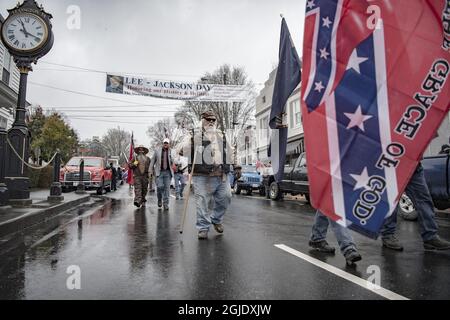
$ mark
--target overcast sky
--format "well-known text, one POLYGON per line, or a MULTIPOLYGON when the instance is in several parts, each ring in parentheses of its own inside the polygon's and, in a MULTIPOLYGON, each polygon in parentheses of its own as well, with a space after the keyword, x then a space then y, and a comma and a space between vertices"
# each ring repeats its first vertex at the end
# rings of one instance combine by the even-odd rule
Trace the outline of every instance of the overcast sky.
MULTIPOLYGON (((39 62, 30 75, 27 97, 29 102, 62 111, 66 108, 89 106, 118 106, 136 103, 162 106, 129 107, 129 113, 86 113, 66 111, 70 122, 82 139, 103 135, 109 127, 119 127, 134 132, 138 144, 148 144, 147 126, 159 118, 143 118, 150 116, 170 116, 182 102, 145 97, 132 97, 105 92, 106 73, 97 72, 69 72, 70 69, 52 64, 60 64, 114 73, 145 74, 149 77, 176 80, 197 80, 206 72, 212 72, 224 63, 245 68, 249 77, 260 89, 278 60, 279 37, 281 24, 280 13, 284 14, 297 50, 301 56, 305 4, 304 0, 107 0, 37 0, 54 17, 52 21, 55 41, 52 51, 39 62), (72 31, 66 26, 71 15, 66 12, 71 5, 78 6, 81 12, 81 29, 72 31), (37 84, 103 97, 103 99, 61 91, 37 84), (76 116, 122 116, 122 118, 94 117, 89 120, 77 120, 72 118, 76 116), (153 110, 162 112, 148 113, 137 113, 132 110, 153 110), (103 121, 135 122, 139 124, 108 123, 103 121), (140 116, 140 118, 128 118, 132 116, 140 116)), ((0 12, 6 18, 8 9, 17 5, 17 0, 0 0, 0 12)), ((122 110, 126 108, 111 108, 111 110, 122 110)))

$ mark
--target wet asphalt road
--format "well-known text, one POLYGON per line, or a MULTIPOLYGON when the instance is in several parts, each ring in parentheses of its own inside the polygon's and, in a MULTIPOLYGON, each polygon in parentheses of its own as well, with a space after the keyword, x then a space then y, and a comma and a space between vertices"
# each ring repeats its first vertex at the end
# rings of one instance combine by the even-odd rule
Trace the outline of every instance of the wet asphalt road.
MULTIPOLYGON (((76 210, 59 216, 25 236, 25 244, 0 259, 0 299, 384 299, 383 297, 317 266, 277 248, 274 244, 282 244, 360 278, 367 279, 371 275, 367 268, 373 264, 381 269, 381 287, 411 299, 450 299, 450 252, 424 252, 415 222, 399 221, 399 236, 406 249, 401 253, 382 248, 380 240, 374 241, 353 233, 363 258, 355 267, 348 267, 340 252, 331 257, 310 251, 308 241, 313 221, 314 210, 304 202, 288 200, 273 202, 256 195, 252 196, 234 195, 224 221, 225 233, 221 236, 211 229, 208 240, 199 241, 196 236, 193 198, 191 198, 184 234, 178 234, 184 201, 177 201, 171 196, 169 212, 164 212, 156 207, 154 193, 150 196, 146 208, 134 209, 128 187, 123 186, 101 207, 76 210), (67 268, 73 265, 79 266, 81 271, 81 290, 68 290, 66 284, 68 276, 67 268)), ((450 228, 441 226, 440 233, 445 239, 450 239, 450 228)), ((330 230, 329 243, 338 246, 330 230)))

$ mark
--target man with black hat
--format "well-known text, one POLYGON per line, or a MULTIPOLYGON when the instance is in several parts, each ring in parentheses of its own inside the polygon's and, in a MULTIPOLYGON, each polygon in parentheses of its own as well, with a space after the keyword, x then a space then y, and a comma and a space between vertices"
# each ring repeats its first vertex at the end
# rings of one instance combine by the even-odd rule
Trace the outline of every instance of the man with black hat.
POLYGON ((193 174, 193 181, 196 204, 197 217, 196 224, 199 239, 207 239, 209 230, 212 224, 217 233, 224 233, 223 223, 223 216, 231 201, 231 189, 228 179, 233 158, 232 151, 224 136, 216 129, 216 115, 211 111, 206 111, 201 115, 202 119, 202 129, 195 133, 193 137, 186 137, 181 146, 182 149, 178 153, 182 152, 185 156, 191 154, 190 161, 193 162, 195 152, 195 164, 190 165, 190 173, 193 174), (213 204, 212 212, 209 210, 211 201, 213 204))
POLYGON ((129 167, 133 170, 134 188, 135 195, 134 204, 137 207, 141 207, 146 201, 145 197, 147 193, 149 182, 149 176, 150 158, 146 155, 150 151, 145 147, 141 145, 133 149, 136 154, 129 165, 129 167))
POLYGON ((157 191, 158 207, 161 208, 164 204, 164 210, 169 210, 169 205, 170 185, 171 179, 174 175, 172 167, 173 163, 169 139, 165 138, 161 149, 155 151, 152 157, 150 167, 150 172, 156 179, 157 191))

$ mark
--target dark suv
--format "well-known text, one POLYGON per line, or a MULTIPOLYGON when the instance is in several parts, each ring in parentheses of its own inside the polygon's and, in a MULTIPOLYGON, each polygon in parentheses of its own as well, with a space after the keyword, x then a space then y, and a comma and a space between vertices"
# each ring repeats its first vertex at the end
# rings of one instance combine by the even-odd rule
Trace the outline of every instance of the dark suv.
POLYGON ((299 195, 299 194, 304 196, 309 203, 309 183, 307 173, 306 156, 303 152, 295 161, 293 166, 285 166, 284 171, 283 180, 277 184, 273 175, 265 176, 263 180, 264 185, 266 190, 266 197, 274 200, 278 200, 282 198, 284 194, 299 195))

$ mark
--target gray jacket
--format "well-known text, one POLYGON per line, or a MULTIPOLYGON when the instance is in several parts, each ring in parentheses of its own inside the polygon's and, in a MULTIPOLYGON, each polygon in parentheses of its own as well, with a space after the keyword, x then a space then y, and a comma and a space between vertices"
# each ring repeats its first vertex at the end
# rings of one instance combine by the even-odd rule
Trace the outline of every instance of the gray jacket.
MULTIPOLYGON (((151 159, 150 168, 150 173, 157 177, 160 175, 161 167, 161 163, 162 147, 155 150, 151 159)), ((172 169, 173 163, 172 155, 172 151, 169 147, 168 151, 168 155, 169 167, 172 178, 174 176, 173 167, 172 169)))

